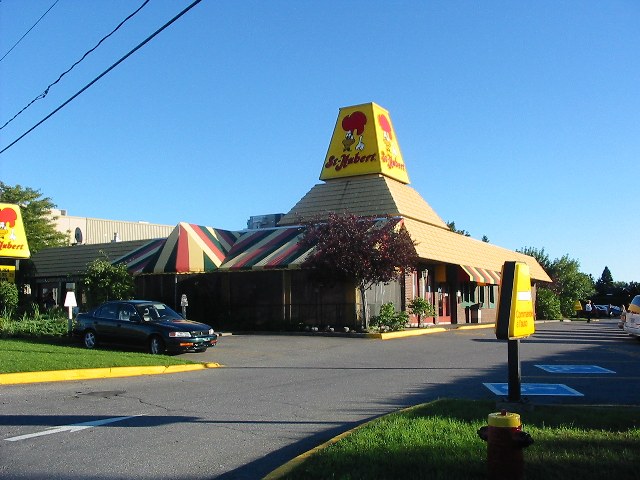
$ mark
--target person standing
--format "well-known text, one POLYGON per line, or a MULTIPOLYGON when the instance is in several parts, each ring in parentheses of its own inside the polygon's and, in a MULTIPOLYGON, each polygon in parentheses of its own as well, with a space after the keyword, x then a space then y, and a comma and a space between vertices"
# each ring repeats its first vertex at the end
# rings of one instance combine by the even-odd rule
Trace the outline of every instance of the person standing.
POLYGON ((593 304, 592 306, 591 300, 587 300, 587 302, 584 309, 585 311, 585 315, 587 319, 587 323, 590 323, 591 321, 593 309, 593 304))

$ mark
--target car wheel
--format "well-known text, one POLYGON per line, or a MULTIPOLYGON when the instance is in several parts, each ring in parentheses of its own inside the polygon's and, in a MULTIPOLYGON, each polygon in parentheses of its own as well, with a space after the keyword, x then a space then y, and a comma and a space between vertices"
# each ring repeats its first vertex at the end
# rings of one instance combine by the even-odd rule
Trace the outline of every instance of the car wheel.
POLYGON ((92 330, 88 330, 84 332, 83 338, 83 342, 86 348, 89 349, 94 349, 97 344, 97 340, 96 333, 92 330))
POLYGON ((150 338, 149 343, 149 351, 150 353, 155 355, 164 353, 165 349, 164 341, 158 336, 155 335, 150 338))

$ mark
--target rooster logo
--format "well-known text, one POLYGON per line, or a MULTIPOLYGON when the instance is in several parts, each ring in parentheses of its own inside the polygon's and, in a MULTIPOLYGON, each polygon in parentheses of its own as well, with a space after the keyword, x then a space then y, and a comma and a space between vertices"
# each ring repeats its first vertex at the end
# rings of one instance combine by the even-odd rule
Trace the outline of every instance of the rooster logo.
POLYGON ((17 217, 16 213, 13 209, 9 208, 0 209, 0 238, 4 238, 7 233, 9 233, 9 240, 16 240, 16 236, 14 230, 15 225, 17 217))
POLYGON ((364 151, 365 146, 362 140, 362 137, 367 120, 366 115, 360 111, 356 111, 351 114, 344 117, 341 124, 344 131, 345 129, 345 137, 342 141, 343 147, 343 151, 351 151, 351 147, 355 142, 355 138, 354 133, 359 136, 359 140, 355 148, 357 150, 364 151))
POLYGON ((388 119, 385 115, 381 114, 378 117, 378 122, 383 132, 383 140, 385 144, 387 152, 395 156, 397 156, 399 152, 396 150, 395 145, 392 146, 393 135, 391 125, 388 119))

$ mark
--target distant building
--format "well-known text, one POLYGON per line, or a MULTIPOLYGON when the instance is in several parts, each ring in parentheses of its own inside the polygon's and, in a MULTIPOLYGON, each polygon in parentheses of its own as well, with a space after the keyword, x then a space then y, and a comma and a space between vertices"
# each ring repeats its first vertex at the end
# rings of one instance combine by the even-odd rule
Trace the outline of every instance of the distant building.
POLYGON ((176 225, 167 225, 153 224, 146 222, 138 222, 100 219, 67 215, 67 210, 51 210, 51 215, 54 219, 57 231, 68 235, 69 245, 75 245, 82 244, 87 245, 112 242, 141 240, 167 237, 176 225))

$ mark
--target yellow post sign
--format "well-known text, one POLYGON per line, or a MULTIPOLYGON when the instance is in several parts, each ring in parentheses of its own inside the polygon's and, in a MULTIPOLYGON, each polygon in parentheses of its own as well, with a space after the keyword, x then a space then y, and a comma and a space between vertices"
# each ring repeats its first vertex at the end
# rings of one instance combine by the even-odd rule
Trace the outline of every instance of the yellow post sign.
POLYGON ((0 281, 5 281, 11 283, 15 283, 15 281, 16 267, 14 266, 0 265, 0 281))
POLYGON ((23 259, 31 257, 24 228, 21 215, 20 207, 14 204, 0 203, 0 258, 10 258, 23 259))
POLYGON ((389 114, 386 110, 374 103, 369 103, 340 109, 337 121, 320 176, 321 180, 377 173, 383 174, 406 184, 410 183, 389 114))
POLYGON ((504 263, 502 270, 502 281, 499 294, 497 318, 495 326, 496 338, 504 340, 509 340, 527 337, 535 332, 534 314, 529 267, 526 263, 513 261, 504 263))
POLYGON ((580 301, 578 300, 577 299, 574 303, 574 310, 577 311, 581 311, 582 309, 582 305, 580 301))

